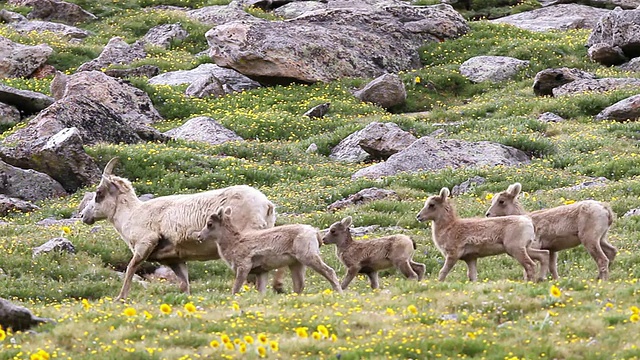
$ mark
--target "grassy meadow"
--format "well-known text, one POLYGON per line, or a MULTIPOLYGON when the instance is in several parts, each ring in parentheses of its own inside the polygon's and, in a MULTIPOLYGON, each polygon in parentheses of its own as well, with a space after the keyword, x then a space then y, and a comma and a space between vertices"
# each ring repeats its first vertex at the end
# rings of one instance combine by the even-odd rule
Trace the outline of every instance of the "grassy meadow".
MULTIPOLYGON (((35 328, 36 333, 0 331, 0 359, 219 359, 226 358, 409 359, 468 358, 499 359, 628 359, 640 357, 640 268, 640 217, 621 217, 629 209, 640 207, 639 123, 595 122, 592 117, 609 105, 638 92, 629 90, 555 98, 533 96, 532 79, 539 70, 561 66, 578 67, 604 77, 639 76, 589 62, 584 45, 589 31, 535 33, 481 21, 471 23, 471 32, 460 39, 425 45, 421 50, 423 68, 400 74, 408 89, 408 103, 390 112, 355 99, 349 91, 370 79, 348 79, 326 84, 275 86, 217 98, 196 99, 183 96, 184 86, 150 86, 144 78, 130 78, 131 83, 147 92, 165 120, 154 125, 163 132, 199 115, 209 115, 248 140, 216 146, 180 141, 131 145, 103 144, 85 148, 103 167, 113 155, 122 160, 114 172, 131 180, 139 194, 163 195, 194 192, 245 183, 259 188, 277 205, 278 223, 307 223, 322 229, 350 214, 355 226, 380 225, 380 230, 361 239, 402 231, 419 243, 414 259, 427 265, 426 279, 420 282, 407 281, 395 270, 381 272, 381 290, 371 291, 364 276, 357 277, 343 295, 333 293, 325 280, 309 269, 304 294, 291 294, 291 280, 287 279, 288 294, 260 294, 248 287, 238 296, 230 296, 233 273, 220 261, 189 263, 192 295, 183 295, 175 284, 159 281, 134 284, 127 302, 113 303, 123 281, 112 268, 128 263, 131 253, 110 224, 54 226, 35 225, 44 218, 70 218, 84 192, 38 203, 40 209, 32 213, 9 213, 0 229, 0 296, 57 321, 35 328), (435 280, 444 260, 432 242, 430 225, 414 219, 428 196, 478 175, 486 178, 487 182, 454 199, 461 217, 483 216, 493 195, 517 180, 523 185, 525 207, 532 210, 590 199, 609 201, 618 217, 610 231, 610 241, 620 249, 607 282, 596 281, 596 264, 582 247, 559 253, 559 281, 524 283, 520 265, 507 255, 479 259, 479 282, 468 283, 464 263, 457 264, 445 282, 435 280), (519 148, 533 156, 533 162, 525 166, 464 169, 392 176, 376 181, 349 177, 367 164, 332 163, 327 156, 340 140, 373 121, 393 122, 421 137, 443 127, 448 138, 472 141, 489 140, 519 148), (458 73, 458 65, 475 55, 507 55, 532 62, 515 80, 499 84, 472 84, 458 73), (360 190, 375 186, 396 191, 402 200, 384 200, 329 213, 326 206, 360 190), (32 259, 32 248, 60 235, 72 240, 77 254, 49 254, 32 259), (300 115, 314 105, 331 101, 330 113, 318 120, 300 115), (575 191, 563 189, 597 177, 607 177, 607 185, 575 191), (539 123, 536 116, 549 110, 568 120, 560 123, 539 123), (318 154, 304 152, 311 143, 318 144, 318 154)), ((97 56, 110 37, 117 35, 132 43, 157 24, 180 22, 192 35, 168 49, 148 48, 149 56, 129 66, 153 64, 165 71, 188 69, 211 60, 195 54, 207 48, 204 34, 209 28, 175 11, 147 7, 160 4, 198 7, 227 2, 199 0, 115 0, 107 2, 72 0, 100 17, 99 21, 78 25, 95 33, 80 44, 72 44, 53 34, 18 34, 0 23, 0 35, 25 44, 47 43, 55 49, 49 63, 68 73, 97 56)), ((48 93, 51 79, 0 79, 9 86, 48 93)), ((342 277, 345 273, 331 246, 322 247, 323 258, 342 277)), ((25 14, 29 8, 1 6, 25 14)), ((16 128, 2 129, 2 139, 16 128)))

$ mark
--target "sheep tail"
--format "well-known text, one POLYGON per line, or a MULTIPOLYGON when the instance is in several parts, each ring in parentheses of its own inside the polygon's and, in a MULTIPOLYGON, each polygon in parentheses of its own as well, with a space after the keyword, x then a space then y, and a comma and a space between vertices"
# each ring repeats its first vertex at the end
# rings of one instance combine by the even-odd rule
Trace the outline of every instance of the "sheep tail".
POLYGON ((323 237, 321 233, 322 232, 317 231, 316 233, 316 237, 318 242, 319 247, 321 247, 323 244, 322 237, 323 237))
POLYGON ((608 214, 608 225, 611 226, 616 217, 615 213, 613 212, 611 207, 610 204, 607 203, 603 203, 603 205, 608 214))

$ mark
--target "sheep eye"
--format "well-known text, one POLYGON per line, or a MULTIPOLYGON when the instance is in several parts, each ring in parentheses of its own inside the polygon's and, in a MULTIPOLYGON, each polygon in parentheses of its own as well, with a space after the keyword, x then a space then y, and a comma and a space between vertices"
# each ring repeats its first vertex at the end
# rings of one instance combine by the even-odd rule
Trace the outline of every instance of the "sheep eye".
POLYGON ((504 200, 499 200, 499 204, 502 205, 504 205, 504 200))
POLYGON ((330 232, 331 234, 335 234, 335 229, 331 229, 330 232))
POLYGON ((428 208, 434 208, 435 205, 434 204, 430 204, 429 203, 428 208))
POLYGON ((104 192, 101 188, 100 190, 97 190, 95 194, 95 202, 99 202, 104 199, 104 192))

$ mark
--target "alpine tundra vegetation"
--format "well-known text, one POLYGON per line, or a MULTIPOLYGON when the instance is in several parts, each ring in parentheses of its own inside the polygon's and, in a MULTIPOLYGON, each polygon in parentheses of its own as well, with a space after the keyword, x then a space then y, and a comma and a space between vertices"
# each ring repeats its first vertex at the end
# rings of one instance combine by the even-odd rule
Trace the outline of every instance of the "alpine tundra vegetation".
MULTIPOLYGON (((236 358, 329 359, 467 358, 490 359, 628 359, 640 357, 640 214, 640 125, 630 108, 624 120, 602 119, 606 108, 638 93, 637 54, 633 54, 633 33, 615 38, 629 43, 604 44, 607 34, 591 35, 596 16, 579 18, 586 7, 567 13, 556 30, 534 31, 492 21, 506 15, 531 15, 534 9, 554 11, 533 0, 465 1, 450 5, 433 0, 413 1, 413 6, 435 5, 432 9, 410 10, 411 1, 366 0, 355 11, 350 1, 265 2, 214 0, 66 0, 90 14, 72 17, 66 11, 45 12, 63 1, 9 0, 0 4, 0 74, 0 97, 0 201, 0 298, 29 310, 34 319, 52 319, 25 331, 0 327, 0 359, 224 359, 236 358), (249 284, 230 296, 235 274, 222 260, 189 262, 190 295, 179 290, 178 280, 153 261, 140 264, 125 300, 113 302, 132 254, 115 227, 106 221, 82 225, 76 212, 85 192, 96 191, 105 165, 115 156, 121 160, 116 174, 127 179, 137 195, 157 197, 197 193, 238 185, 254 186, 276 206, 276 225, 303 224, 325 230, 338 219, 351 217, 358 228, 350 229, 355 242, 402 233, 418 245, 412 259, 426 267, 421 281, 409 281, 396 269, 379 271, 379 289, 372 290, 363 274, 341 294, 330 289, 325 278, 310 270, 306 273, 304 293, 295 294, 290 278, 284 278, 285 294, 261 293, 249 284), (606 233, 617 254, 608 268, 608 282, 595 279, 593 258, 580 246, 564 250, 557 258, 557 278, 536 282, 522 281, 522 266, 507 255, 478 258, 478 281, 470 282, 463 266, 453 267, 444 283, 436 280, 445 260, 433 243, 430 222, 419 223, 415 217, 430 196, 460 184, 453 199, 459 218, 483 217, 495 194, 520 182, 519 204, 529 212, 591 200, 608 203, 616 217, 606 233), (517 165, 495 165, 475 155, 472 168, 463 156, 458 164, 427 171, 402 172, 377 179, 351 176, 359 170, 386 161, 340 162, 328 157, 336 145, 373 122, 395 124, 418 139, 432 135, 441 144, 495 144, 521 156, 517 165), (261 58, 260 67, 273 72, 249 80, 230 76, 227 69, 203 73, 171 73, 211 67, 210 49, 216 46, 216 59, 241 50, 254 57, 277 49, 279 64, 261 58), (460 65, 477 56, 501 56, 528 62, 506 80, 473 82, 460 73, 460 65), (407 100, 388 109, 360 101, 352 94, 383 73, 396 73, 405 88, 407 100), (213 145, 165 134, 197 117, 206 117, 243 139, 213 145), (366 58, 366 72, 328 81, 310 81, 314 74, 303 57, 314 57, 313 67, 328 59, 342 71, 360 69, 359 55, 366 58), (328 211, 329 205, 371 187, 395 191, 396 196, 328 211), (102 80, 68 87, 61 75, 50 89, 57 70, 73 83, 80 66, 93 67, 86 79, 100 72, 123 78, 108 83, 112 92, 101 91, 102 80), (286 24, 312 30, 297 51, 288 51, 276 37, 286 24), (554 87, 547 96, 537 96, 533 87, 537 73, 550 69, 562 77, 554 87), (56 251, 33 256, 33 248, 60 236, 72 242, 76 253, 56 251), (363 31, 372 48, 349 45, 360 38, 331 26, 346 25, 363 31), (302 115, 314 106, 331 103, 325 116, 312 118, 302 115), (71 177, 84 180, 76 192, 55 198, 73 187, 57 184, 71 177), (239 30, 230 44, 211 29, 221 27, 239 30), (373 36, 385 36, 378 20, 390 23, 395 37, 374 41, 373 36), (567 83, 564 74, 591 74, 567 83), (423 21, 426 14, 438 14, 438 24, 423 21), (393 60, 400 49, 416 56, 393 60), (362 49, 333 56, 329 50, 362 49), (117 141, 125 127, 133 136, 117 141), (307 76, 303 82, 289 76, 297 72, 307 76), (335 40, 335 48, 313 42, 335 40), (403 26, 388 17, 400 13, 403 26), (589 39, 601 39, 588 51, 589 39), (625 65, 604 66, 598 60, 625 65), (154 112, 147 122, 140 114, 154 112), (367 13, 366 20, 349 16, 367 13), (127 58, 111 58, 125 51, 127 58)), ((637 10, 602 4, 610 21, 638 21, 637 10)), ((321 259, 342 278, 346 272, 332 246, 320 246, 321 259)), ((490 62, 472 71, 501 72, 490 62)), ((390 156, 410 161, 400 149, 390 156)), ((436 148, 435 154, 447 154, 447 148, 436 148)), ((537 21, 548 27, 550 16, 537 21)))

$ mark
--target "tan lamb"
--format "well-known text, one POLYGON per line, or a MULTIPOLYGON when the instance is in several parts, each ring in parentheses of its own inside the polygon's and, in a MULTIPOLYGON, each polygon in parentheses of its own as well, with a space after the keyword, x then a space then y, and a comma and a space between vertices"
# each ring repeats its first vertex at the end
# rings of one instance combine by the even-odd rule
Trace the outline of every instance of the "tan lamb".
POLYGON ((372 289, 379 289, 378 271, 394 267, 401 271, 408 278, 414 280, 422 280, 426 269, 425 265, 413 261, 412 257, 416 248, 415 243, 411 238, 405 235, 394 235, 363 241, 354 241, 349 230, 353 219, 349 216, 331 225, 330 229, 322 240, 324 244, 336 244, 336 255, 347 269, 347 273, 341 283, 341 287, 344 291, 359 272, 367 275, 372 289))
POLYGON ((453 204, 449 199, 450 191, 446 188, 442 188, 439 195, 430 196, 426 201, 424 206, 417 215, 417 220, 421 222, 432 220, 432 238, 436 246, 445 258, 445 262, 439 274, 438 280, 443 281, 458 260, 464 260, 468 266, 467 275, 470 281, 477 281, 476 263, 478 258, 506 253, 517 260, 523 267, 525 271, 525 280, 533 281, 535 277, 535 264, 532 259, 539 261, 541 265, 538 281, 543 280, 546 276, 549 260, 549 251, 537 249, 530 247, 535 238, 534 229, 531 219, 526 216, 512 216, 496 218, 459 218, 453 204))
POLYGON ((198 239, 206 243, 213 241, 217 244, 218 250, 221 257, 235 273, 235 280, 232 290, 233 295, 239 291, 249 274, 255 274, 257 278, 256 287, 263 294, 266 290, 267 275, 269 271, 286 266, 290 267, 293 284, 293 288, 296 293, 301 293, 304 287, 306 265, 310 267, 327 279, 335 291, 342 293, 335 271, 323 262, 320 255, 321 236, 318 229, 308 225, 298 224, 284 225, 262 230, 249 230, 240 232, 231 220, 233 211, 230 207, 221 207, 210 215, 205 226, 198 234, 198 239))
MULTIPOLYGON (((595 261, 598 267, 598 279, 607 280, 609 268, 617 253, 617 249, 607 241, 608 231, 614 220, 615 216, 609 204, 592 200, 586 200, 571 204, 535 211, 528 214, 532 218, 537 238, 536 245, 550 252, 549 270, 554 279, 558 279, 557 264, 557 252, 563 250, 575 247, 582 244, 595 261)), ((517 198, 521 191, 521 183, 514 183, 505 191, 498 193, 493 197, 491 206, 486 213, 486 217, 527 214, 517 198)))

